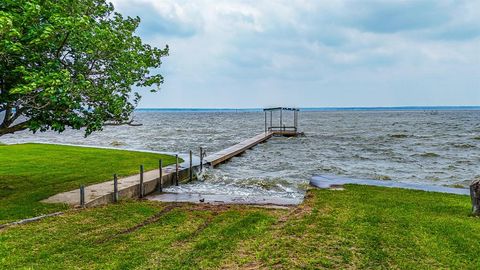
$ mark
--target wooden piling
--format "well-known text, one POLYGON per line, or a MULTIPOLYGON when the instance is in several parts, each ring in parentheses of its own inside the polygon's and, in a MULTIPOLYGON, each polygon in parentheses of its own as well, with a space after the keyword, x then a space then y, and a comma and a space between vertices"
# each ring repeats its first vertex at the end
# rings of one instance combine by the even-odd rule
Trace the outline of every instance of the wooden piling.
POLYGON ((200 147, 200 172, 204 171, 203 170, 203 160, 204 156, 203 149, 204 148, 200 147))
POLYGON ((85 207, 85 187, 86 186, 82 185, 80 187, 80 205, 82 208, 85 207))
POLYGON ((140 165, 140 175, 139 192, 139 198, 143 198, 144 194, 144 166, 142 165, 140 165))
POLYGON ((264 122, 265 126, 265 131, 264 129, 265 133, 266 134, 268 130, 267 127, 267 111, 264 111, 265 123, 264 122))
POLYGON ((115 174, 113 175, 114 181, 114 185, 113 200, 115 203, 118 202, 119 198, 118 187, 118 181, 117 174, 115 174))
POLYGON ((191 150, 189 152, 189 181, 193 181, 193 154, 191 150))
POLYGON ((179 154, 175 155, 176 160, 175 173, 175 185, 178 186, 179 176, 179 159, 178 155, 179 154))
POLYGON ((283 126, 283 110, 280 110, 280 128, 284 127, 283 126))
POLYGON ((158 192, 162 192, 163 190, 163 163, 161 159, 159 161, 159 179, 157 183, 157 190, 158 192))
POLYGON ((270 111, 270 125, 269 129, 271 129, 273 125, 273 111, 270 111))

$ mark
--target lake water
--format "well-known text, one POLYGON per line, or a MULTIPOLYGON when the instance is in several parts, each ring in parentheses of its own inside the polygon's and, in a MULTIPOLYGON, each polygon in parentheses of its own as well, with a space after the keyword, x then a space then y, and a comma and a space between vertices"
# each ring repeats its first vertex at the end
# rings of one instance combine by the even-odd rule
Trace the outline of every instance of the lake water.
MULTIPOLYGON (((470 181, 480 176, 480 110, 454 111, 306 111, 300 113, 300 128, 307 136, 295 138, 274 138, 215 169, 208 169, 202 176, 202 181, 168 189, 174 192, 274 196, 282 198, 301 198, 305 187, 313 175, 322 174, 340 175, 349 177, 439 185, 460 185, 467 186, 470 181)), ((216 152, 264 131, 264 112, 246 111, 136 111, 135 119, 144 125, 135 127, 130 126, 110 127, 85 139, 79 131, 70 131, 60 134, 50 132, 33 135, 27 132, 1 137, 0 142, 13 143, 36 141, 41 142, 77 144, 172 152, 187 152, 192 149, 196 154, 200 146, 206 147, 208 153, 216 152)))

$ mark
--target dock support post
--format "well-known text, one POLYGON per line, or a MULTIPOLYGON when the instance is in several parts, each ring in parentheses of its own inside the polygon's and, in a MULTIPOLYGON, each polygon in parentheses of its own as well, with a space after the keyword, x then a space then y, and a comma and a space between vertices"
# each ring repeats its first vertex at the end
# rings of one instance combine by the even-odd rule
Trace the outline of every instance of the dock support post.
POLYGON ((295 132, 297 132, 298 128, 298 111, 295 110, 294 113, 294 122, 295 132))
POLYGON ((114 188, 113 196, 113 200, 115 203, 118 202, 119 198, 118 187, 118 181, 117 174, 114 174, 113 176, 114 180, 113 184, 114 188))
POLYGON ((85 206, 85 187, 86 186, 82 185, 80 187, 80 205, 83 209, 85 206))
POLYGON ((142 165, 140 165, 140 176, 139 193, 139 198, 143 198, 144 194, 144 166, 142 165))
POLYGON ((175 173, 175 185, 178 186, 179 176, 179 162, 178 155, 179 154, 175 155, 176 160, 175 173))
POLYGON ((284 110, 280 109, 280 128, 284 127, 283 126, 283 111, 284 110))
POLYGON ((273 124, 273 111, 270 111, 270 130, 272 128, 273 124))
POLYGON ((204 155, 203 150, 203 149, 204 148, 200 147, 200 172, 204 171, 203 170, 203 156, 204 158, 203 153, 204 155))
POLYGON ((265 118, 265 136, 267 133, 267 111, 264 112, 265 118))
POLYGON ((163 186, 163 163, 161 158, 159 161, 159 179, 157 185, 157 190, 158 192, 162 192, 163 186))
POLYGON ((193 156, 192 158, 193 154, 191 150, 189 152, 189 181, 193 181, 193 156))

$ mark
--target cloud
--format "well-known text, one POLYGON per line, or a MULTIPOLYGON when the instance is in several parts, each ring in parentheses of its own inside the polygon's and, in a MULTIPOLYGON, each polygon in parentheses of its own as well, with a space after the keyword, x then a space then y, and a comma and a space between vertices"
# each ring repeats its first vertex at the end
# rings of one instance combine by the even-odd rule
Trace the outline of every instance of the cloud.
POLYGON ((454 6, 450 3, 436 0, 434 1, 423 0, 419 1, 362 1, 350 2, 345 14, 352 19, 344 18, 349 23, 351 27, 356 27, 364 31, 380 33, 395 33, 405 31, 410 31, 424 29, 431 27, 436 27, 448 23, 451 18, 451 13, 448 11, 454 6))
POLYGON ((185 12, 183 7, 174 3, 141 0, 135 1, 120 1, 122 0, 114 2, 116 9, 125 16, 140 17, 141 23, 136 33, 148 38, 154 36, 169 36, 188 37, 192 36, 196 33, 199 22, 192 17, 188 16, 185 12))
POLYGON ((153 101, 144 101, 144 106, 203 107, 207 106, 230 107, 252 107, 265 105, 272 96, 285 103, 296 100, 294 105, 310 104, 317 101, 318 105, 336 104, 340 105, 409 105, 420 101, 448 104, 453 101, 467 104, 480 102, 479 86, 480 82, 480 60, 478 50, 480 43, 480 1, 420 0, 367 0, 363 1, 331 0, 316 1, 300 0, 242 0, 115 0, 114 4, 121 13, 140 17, 142 21, 139 33, 146 41, 160 47, 169 44, 172 52, 161 67, 166 79, 161 97, 147 96, 153 101), (431 99, 431 89, 435 89, 441 97, 431 99), (294 100, 287 98, 292 91, 299 93, 294 100), (179 98, 179 93, 195 97, 191 99, 179 98), (456 96, 461 86, 465 98, 456 96), (253 101, 247 96, 256 96, 253 101))

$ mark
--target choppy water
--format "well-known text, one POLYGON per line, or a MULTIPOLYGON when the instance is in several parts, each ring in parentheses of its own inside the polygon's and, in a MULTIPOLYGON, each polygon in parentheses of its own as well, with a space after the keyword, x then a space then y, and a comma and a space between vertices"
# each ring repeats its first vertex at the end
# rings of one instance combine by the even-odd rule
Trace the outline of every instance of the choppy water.
MULTIPOLYGON (((441 111, 437 113, 418 111, 333 111, 329 112, 301 112, 300 125, 306 136, 297 138, 276 138, 258 146, 217 169, 205 171, 202 181, 169 190, 183 192, 202 192, 216 194, 263 195, 294 198, 303 196, 303 188, 314 174, 332 174, 350 177, 441 185, 467 185, 473 179, 480 176, 480 111, 441 111)), ((203 146, 210 153, 221 150, 264 131, 264 118, 262 112, 182 112, 138 111, 135 118, 144 126, 110 127, 85 139, 78 131, 69 131, 62 134, 48 133, 34 135, 24 132, 0 138, 3 143, 13 143, 34 141, 107 146, 173 152, 186 152, 191 149, 198 152, 198 147, 203 146)))

